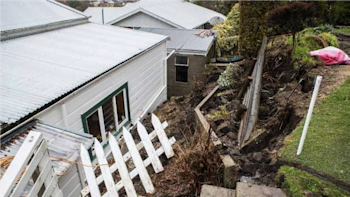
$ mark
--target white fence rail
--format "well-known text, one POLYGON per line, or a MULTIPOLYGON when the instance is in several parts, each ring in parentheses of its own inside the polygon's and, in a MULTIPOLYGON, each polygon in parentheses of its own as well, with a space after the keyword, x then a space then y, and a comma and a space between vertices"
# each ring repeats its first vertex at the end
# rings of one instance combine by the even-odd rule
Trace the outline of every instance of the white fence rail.
POLYGON ((125 142, 129 152, 122 155, 122 152, 117 141, 112 134, 109 137, 109 144, 111 149, 111 153, 114 159, 115 163, 110 166, 108 165, 107 158, 99 141, 95 139, 95 143, 94 147, 101 173, 98 177, 95 176, 94 169, 87 150, 81 145, 81 154, 82 162, 84 166, 84 170, 87 178, 88 186, 81 191, 82 196, 86 196, 89 194, 93 197, 100 197, 101 193, 99 186, 103 181, 107 190, 102 196, 117 197, 118 195, 118 191, 124 187, 126 193, 128 197, 135 197, 137 196, 135 188, 133 184, 132 179, 139 175, 141 181, 144 188, 147 193, 154 193, 154 187, 149 174, 145 168, 151 164, 156 174, 164 170, 162 163, 160 161, 159 156, 165 153, 166 157, 170 158, 174 156, 174 152, 172 146, 176 141, 174 137, 168 138, 164 130, 168 126, 167 122, 161 123, 158 117, 152 114, 152 124, 155 130, 148 134, 145 127, 139 122, 137 124, 137 128, 141 141, 136 145, 132 136, 126 128, 123 128, 123 134, 125 142), (158 136, 161 146, 156 150, 151 141, 158 136), (112 174, 118 170, 121 180, 115 184, 112 174), (131 158, 135 167, 129 172, 126 164, 131 158), (139 152, 144 147, 148 156, 144 161, 139 152))
POLYGON ((38 132, 31 131, 28 135, 15 157, 6 171, 0 182, 0 197, 5 197, 12 196, 10 197, 27 196, 29 197, 34 196, 41 196, 45 197, 48 196, 59 197, 64 196, 57 183, 58 179, 54 173, 53 165, 49 157, 47 150, 47 145, 41 134, 38 132))

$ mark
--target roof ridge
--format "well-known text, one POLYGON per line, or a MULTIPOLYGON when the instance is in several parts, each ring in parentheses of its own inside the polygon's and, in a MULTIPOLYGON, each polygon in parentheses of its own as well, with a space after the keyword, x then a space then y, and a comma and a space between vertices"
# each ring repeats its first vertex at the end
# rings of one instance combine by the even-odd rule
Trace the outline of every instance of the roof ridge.
POLYGON ((48 0, 46 0, 46 1, 61 7, 65 9, 75 13, 83 16, 87 18, 90 18, 87 16, 83 13, 75 9, 63 4, 56 1, 48 0))

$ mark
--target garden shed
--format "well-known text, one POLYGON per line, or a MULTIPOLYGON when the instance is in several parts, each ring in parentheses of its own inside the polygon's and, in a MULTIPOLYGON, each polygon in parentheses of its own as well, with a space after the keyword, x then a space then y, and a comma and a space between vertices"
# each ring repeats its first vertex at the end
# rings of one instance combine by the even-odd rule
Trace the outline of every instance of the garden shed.
POLYGON ((201 76, 205 70, 205 66, 215 54, 214 48, 215 44, 216 31, 212 30, 196 29, 191 30, 179 29, 174 29, 170 28, 166 29, 156 28, 142 28, 139 30, 171 37, 167 42, 167 52, 170 56, 167 61, 167 82, 168 96, 178 96, 187 94, 191 92, 195 86, 196 81, 201 80, 201 76))

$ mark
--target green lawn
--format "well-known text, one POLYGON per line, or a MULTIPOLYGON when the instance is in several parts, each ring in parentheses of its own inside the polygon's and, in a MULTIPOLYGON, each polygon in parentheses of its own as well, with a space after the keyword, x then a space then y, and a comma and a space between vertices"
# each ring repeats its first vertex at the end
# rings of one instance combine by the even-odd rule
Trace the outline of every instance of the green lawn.
POLYGON ((289 196, 297 197, 312 196, 320 196, 341 197, 350 196, 350 193, 344 190, 339 188, 333 184, 319 179, 316 177, 304 171, 299 170, 295 168, 287 166, 282 166, 279 170, 276 179, 281 185, 283 190, 289 194, 289 196))
POLYGON ((281 159, 289 161, 296 162, 309 167, 319 172, 332 176, 332 177, 344 182, 350 184, 350 79, 348 79, 340 88, 326 98, 324 102, 317 106, 314 111, 301 155, 297 156, 296 153, 299 142, 304 124, 304 121, 286 138, 284 148, 283 146, 281 159))

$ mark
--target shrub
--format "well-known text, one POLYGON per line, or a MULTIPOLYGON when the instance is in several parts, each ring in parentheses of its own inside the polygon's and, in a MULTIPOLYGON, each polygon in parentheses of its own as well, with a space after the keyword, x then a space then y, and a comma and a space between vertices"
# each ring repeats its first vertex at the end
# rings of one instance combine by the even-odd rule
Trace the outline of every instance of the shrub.
MULTIPOLYGON (((321 27, 312 28, 308 28, 304 30, 298 34, 298 38, 297 43, 292 55, 293 63, 294 61, 293 66, 297 69, 301 67, 301 66, 305 66, 308 67, 316 65, 319 61, 313 57, 311 57, 308 55, 310 51, 317 50, 323 48, 324 48, 323 43, 327 42, 326 44, 330 46, 338 47, 339 45, 338 41, 336 36, 331 33, 326 31, 329 31, 334 29, 326 26, 319 26, 321 27), (322 32, 324 33, 317 34, 317 32, 322 32)), ((287 44, 292 44, 292 38, 287 39, 287 44)))
POLYGON ((312 28, 307 28, 301 32, 306 33, 317 34, 315 35, 320 34, 326 32, 334 32, 334 29, 332 25, 327 24, 319 26, 312 28))
POLYGON ((328 45, 336 47, 340 46, 339 45, 337 37, 332 34, 328 32, 324 32, 324 33, 319 34, 319 36, 326 40, 328 44, 328 45))
POLYGON ((334 30, 336 33, 350 34, 350 28, 342 28, 334 30))
POLYGON ((267 20, 269 25, 274 26, 272 25, 276 25, 278 26, 287 33, 292 33, 293 37, 292 42, 293 40, 293 50, 295 46, 295 39, 296 33, 302 30, 307 26, 310 19, 314 16, 316 12, 314 4, 310 3, 300 2, 295 2, 290 4, 283 6, 278 7, 269 12, 268 15, 267 20))
POLYGON ((242 72, 242 68, 239 66, 233 65, 229 65, 224 72, 219 76, 218 83, 221 87, 226 89, 230 88, 234 88, 238 86, 240 82, 240 73, 242 72))
POLYGON ((255 58, 262 42, 264 34, 266 34, 267 30, 266 20, 265 20, 267 12, 272 9, 277 5, 281 5, 279 1, 239 1, 240 16, 239 29, 239 41, 238 48, 240 55, 241 55, 247 58, 255 58))
MULTIPOLYGON (((310 51, 320 49, 324 47, 318 42, 313 35, 314 34, 310 34, 306 33, 308 34, 302 34, 298 40, 292 55, 293 65, 295 69, 298 69, 302 67, 311 67, 317 64, 318 60, 308 55, 310 51)), ((287 39, 287 44, 291 44, 293 43, 292 38, 287 39)))
POLYGON ((239 18, 239 5, 240 4, 236 3, 231 10, 227 16, 227 18, 225 22, 221 24, 215 25, 213 29, 217 30, 218 31, 217 36, 217 44, 220 46, 216 48, 219 50, 217 52, 218 56, 222 56, 228 54, 232 55, 234 52, 234 48, 237 48, 239 37, 238 38, 239 18))

